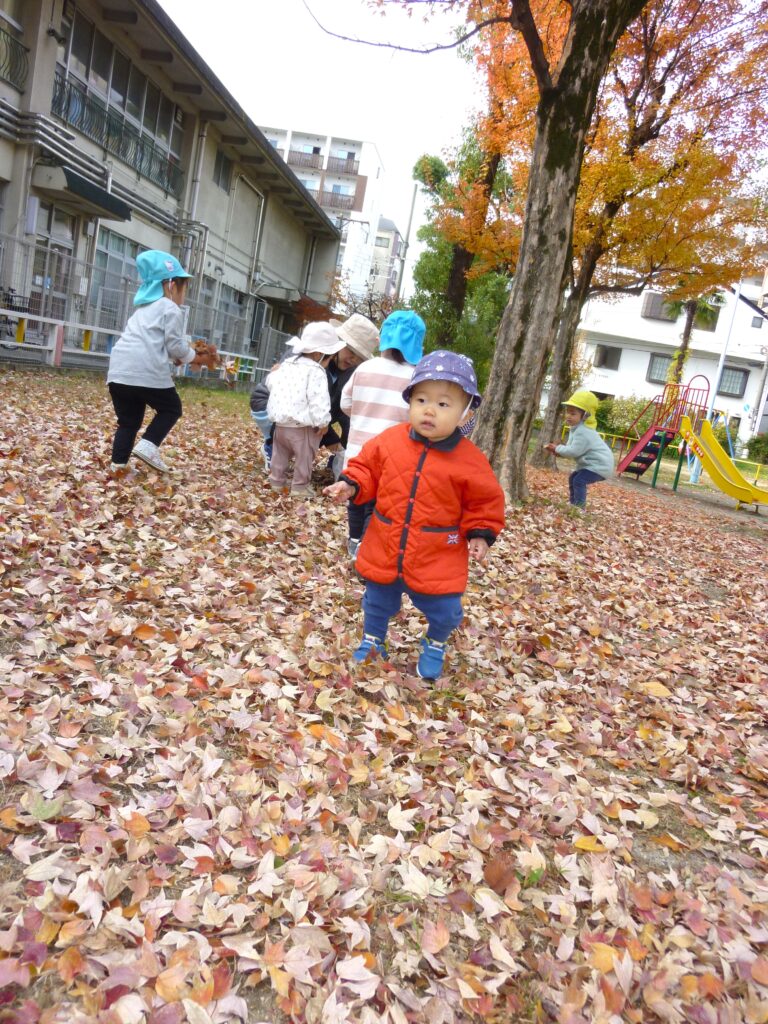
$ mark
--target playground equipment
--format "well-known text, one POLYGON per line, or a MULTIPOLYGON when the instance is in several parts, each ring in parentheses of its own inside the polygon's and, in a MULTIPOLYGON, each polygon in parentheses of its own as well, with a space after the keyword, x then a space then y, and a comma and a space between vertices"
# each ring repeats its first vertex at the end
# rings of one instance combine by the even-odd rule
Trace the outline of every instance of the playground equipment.
POLYGON ((744 505, 754 504, 756 513, 760 504, 768 505, 768 492, 760 489, 746 480, 716 438, 711 423, 706 420, 702 421, 699 437, 694 431, 692 423, 687 416, 682 416, 680 433, 686 443, 699 459, 714 484, 723 492, 737 501, 737 509, 744 505))
MULTIPOLYGON (((627 472, 634 474, 638 480, 649 468, 653 467, 652 487, 656 485, 663 452, 679 434, 707 472, 712 482, 723 492, 737 501, 737 507, 753 504, 757 513, 759 504, 768 505, 768 493, 748 482, 715 437, 713 425, 707 418, 710 386, 706 377, 698 375, 687 384, 667 384, 662 394, 649 402, 631 426, 620 447, 617 475, 627 472)), ((676 491, 686 453, 681 446, 673 487, 676 491)))
POLYGON ((651 400, 629 428, 627 437, 622 441, 617 469, 617 475, 627 472, 634 474, 638 480, 649 468, 654 467, 652 484, 655 485, 663 452, 679 433, 683 416, 687 416, 696 427, 703 421, 706 414, 710 388, 708 378, 698 374, 687 384, 667 384, 662 394, 651 400))

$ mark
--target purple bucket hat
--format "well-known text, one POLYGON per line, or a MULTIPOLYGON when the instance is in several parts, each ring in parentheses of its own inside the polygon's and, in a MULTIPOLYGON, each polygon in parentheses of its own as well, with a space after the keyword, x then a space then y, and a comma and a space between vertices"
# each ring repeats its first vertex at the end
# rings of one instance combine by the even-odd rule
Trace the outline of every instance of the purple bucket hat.
POLYGON ((471 399, 470 405, 471 409, 477 409, 482 400, 478 388, 475 370, 471 359, 465 355, 444 350, 438 350, 422 358, 415 368, 411 381, 402 393, 403 400, 409 402, 414 385, 429 380, 442 380, 457 384, 471 399))

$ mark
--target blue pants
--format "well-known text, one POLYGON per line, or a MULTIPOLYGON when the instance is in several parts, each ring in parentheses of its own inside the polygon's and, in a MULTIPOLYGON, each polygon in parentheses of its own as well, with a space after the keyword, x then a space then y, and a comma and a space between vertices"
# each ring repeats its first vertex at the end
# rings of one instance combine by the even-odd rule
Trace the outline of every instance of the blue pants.
POLYGON ((570 504, 582 508, 586 508, 587 496, 587 487, 592 484, 603 481, 605 478, 591 470, 585 469, 579 469, 570 474, 569 479, 569 484, 570 504))
POLYGON ((389 584, 380 584, 367 581, 362 604, 364 616, 364 633, 382 639, 386 636, 389 620, 400 611, 403 593, 408 595, 416 608, 426 616, 428 623, 427 635, 431 639, 442 642, 447 640, 452 631, 461 623, 463 616, 461 601, 461 595, 436 595, 419 593, 412 590, 399 581, 389 584))

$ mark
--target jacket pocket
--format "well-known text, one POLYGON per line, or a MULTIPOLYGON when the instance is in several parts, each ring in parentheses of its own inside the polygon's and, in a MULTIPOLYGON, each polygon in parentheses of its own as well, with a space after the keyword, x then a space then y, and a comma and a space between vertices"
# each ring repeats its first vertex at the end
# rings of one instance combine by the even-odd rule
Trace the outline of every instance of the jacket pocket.
POLYGON ((459 525, 445 526, 423 526, 420 528, 422 532, 429 533, 454 533, 458 534, 460 529, 459 525))
POLYGON ((387 525, 391 525, 393 521, 391 518, 385 516, 374 506, 373 514, 378 520, 387 525))

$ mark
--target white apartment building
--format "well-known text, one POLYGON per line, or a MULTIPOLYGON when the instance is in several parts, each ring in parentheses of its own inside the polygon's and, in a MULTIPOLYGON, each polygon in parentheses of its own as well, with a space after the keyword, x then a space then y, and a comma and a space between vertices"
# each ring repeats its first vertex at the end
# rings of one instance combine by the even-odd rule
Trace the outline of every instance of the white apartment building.
MULTIPOLYGON (((591 367, 582 385, 602 398, 636 396, 651 399, 663 390, 674 353, 679 347, 685 317, 672 315, 661 293, 647 290, 640 296, 624 296, 617 300, 593 299, 585 307, 580 325, 582 356, 591 367)), ((753 278, 742 280, 739 299, 733 291, 723 292, 723 302, 714 324, 694 326, 689 356, 683 374, 683 383, 699 374, 705 376, 714 391, 720 355, 726 352, 714 408, 728 415, 732 436, 743 442, 768 429, 766 395, 768 356, 768 274, 765 279, 753 278)))
POLYGON ((267 139, 294 172, 302 184, 340 229, 341 239, 336 268, 338 274, 348 278, 350 290, 357 295, 364 295, 371 287, 370 279, 375 257, 375 237, 379 221, 384 167, 375 144, 362 140, 290 129, 261 126, 267 139))
POLYGON ((371 276, 372 290, 375 294, 394 299, 397 293, 399 277, 402 272, 403 250, 403 238, 394 222, 384 217, 380 217, 378 223, 374 246, 374 259, 371 276))

